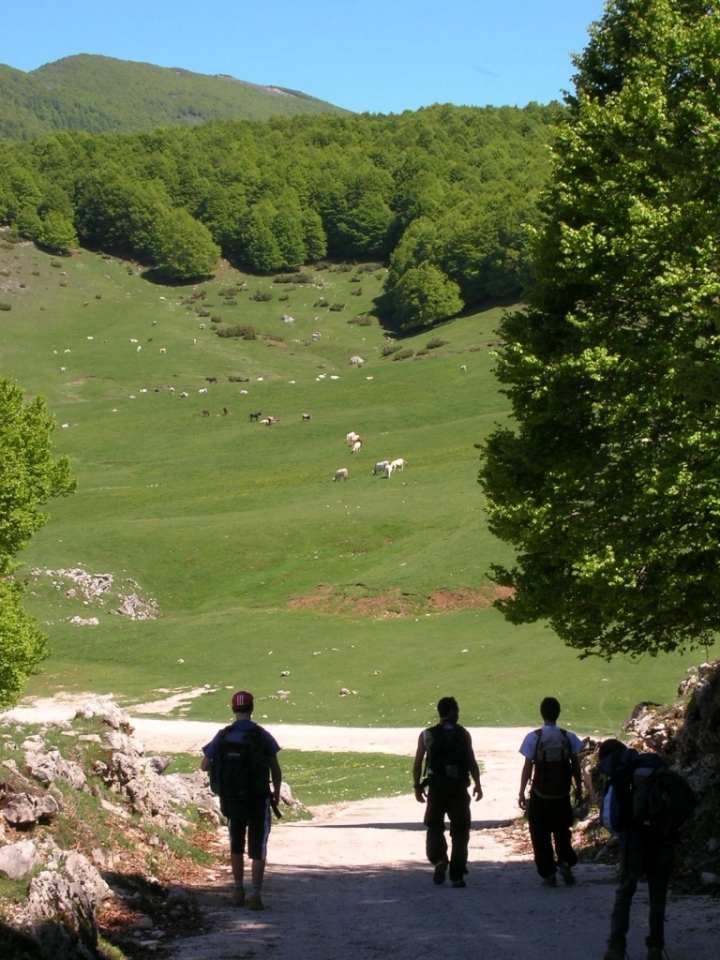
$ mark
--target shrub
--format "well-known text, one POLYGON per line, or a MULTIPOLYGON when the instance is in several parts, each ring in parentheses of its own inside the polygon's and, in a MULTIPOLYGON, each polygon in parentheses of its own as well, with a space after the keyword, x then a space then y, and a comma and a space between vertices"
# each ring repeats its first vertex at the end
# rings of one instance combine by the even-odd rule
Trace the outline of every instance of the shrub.
POLYGON ((50 266, 53 268, 61 269, 62 265, 60 262, 56 261, 51 261, 50 266))
POLYGON ((199 308, 195 308, 196 315, 202 318, 206 318, 210 316, 210 312, 204 309, 199 308))
POLYGON ((354 324, 360 326, 368 326, 372 325, 372 320, 369 316, 365 315, 358 315, 351 318, 347 321, 350 324, 354 324))
POLYGON ((393 343, 386 343, 383 347, 381 353, 383 357, 392 355, 393 354, 400 350, 400 345, 393 343))
POLYGON ((427 342, 426 347, 427 350, 431 350, 436 349, 445 345, 449 342, 439 337, 433 337, 427 342))
POLYGON ((329 302, 325 297, 320 297, 313 305, 314 308, 321 307, 329 307, 329 302))
POLYGON ((392 357, 392 361, 407 359, 414 356, 414 350, 408 348, 395 353, 392 357))
POLYGON ((134 273, 134 267, 131 265, 127 265, 126 270, 128 275, 132 276, 134 273))
POLYGON ((229 306, 228 307, 237 305, 237 301, 235 300, 228 300, 230 299, 226 300, 225 306, 229 306))
POLYGON ((358 274, 352 277, 351 277, 349 282, 352 283, 357 283, 361 282, 362 278, 362 274, 358 274))
POLYGON ((472 345, 468 348, 468 352, 478 352, 483 348, 479 345, 472 345))
POLYGON ((266 302, 271 300, 273 295, 270 291, 262 291, 258 289, 251 297, 251 299, 257 302, 266 302))
POLYGON ((40 271, 38 270, 33 270, 32 273, 33 276, 40 277, 41 275, 40 271))
POLYGON ((320 260, 315 264, 316 270, 321 271, 331 269, 332 266, 330 262, 325 260, 320 260))
POLYGON ((216 314, 211 316, 211 322, 214 323, 220 323, 222 322, 222 318, 221 316, 216 314))
POLYGON ((66 287, 68 286, 67 281, 60 281, 59 284, 62 287, 66 287))
POLYGON ((235 297, 240 290, 236 287, 228 287, 223 290, 219 291, 218 296, 231 299, 235 297))
POLYGON ((379 270, 383 270, 383 264, 375 262, 369 262, 371 263, 362 264, 358 265, 357 270, 358 275, 362 275, 364 273, 372 273, 379 270))
POLYGON ((290 296, 286 293, 283 294, 278 297, 279 302, 280 301, 288 301, 290 296))
POLYGON ((287 273, 281 274, 273 278, 275 283, 282 284, 308 284, 314 282, 314 276, 310 271, 304 270, 299 270, 292 273, 287 273))
POLYGON ((238 325, 233 327, 217 328, 216 331, 217 335, 226 338, 241 338, 248 341, 257 339, 257 332, 251 325, 238 325))
POLYGON ((332 312, 338 312, 342 311, 345 307, 345 303, 334 303, 328 308, 332 312))
POLYGON ((262 334, 263 339, 270 341, 274 343, 280 343, 284 344, 285 340, 283 336, 271 333, 262 334))
POLYGON ((12 309, 12 305, 7 302, 3 301, 1 302, 0 303, 0 311, 9 311, 12 309))
POLYGON ((363 292, 363 291, 362 287, 360 287, 355 290, 350 291, 350 295, 357 296, 361 296, 363 292))
POLYGON ((343 262, 336 267, 337 272, 341 273, 345 273, 349 272, 353 270, 353 265, 348 263, 343 262))
POLYGON ((0 271, 0 275, 8 277, 11 275, 9 270, 7 269, 3 269, 1 270, 0 271))
POLYGON ((98 293, 95 295, 95 299, 101 300, 102 298, 102 294, 98 293))

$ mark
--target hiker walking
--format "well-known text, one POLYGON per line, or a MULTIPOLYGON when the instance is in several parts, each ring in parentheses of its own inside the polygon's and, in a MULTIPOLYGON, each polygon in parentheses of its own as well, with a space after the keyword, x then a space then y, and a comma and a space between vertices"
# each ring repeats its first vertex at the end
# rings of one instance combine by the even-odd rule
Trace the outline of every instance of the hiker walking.
POLYGON ((277 757, 280 748, 272 735, 251 720, 254 703, 252 693, 240 691, 234 694, 231 705, 235 716, 234 723, 219 731, 211 742, 203 748, 202 770, 210 772, 211 788, 219 794, 221 810, 228 819, 232 869, 234 882, 233 903, 239 906, 246 904, 252 910, 264 910, 261 893, 265 865, 267 844, 271 823, 271 807, 277 812, 282 776, 277 757), (244 855, 246 836, 248 857, 251 861, 251 891, 247 899, 244 884, 244 855))
POLYGON ((444 884, 448 867, 453 888, 465 888, 471 819, 468 787, 471 777, 474 785, 473 794, 478 801, 483 797, 478 766, 473 752, 471 736, 468 731, 458 724, 459 708, 455 697, 443 697, 437 704, 440 723, 420 733, 413 768, 413 781, 416 801, 426 803, 424 785, 428 787, 425 817, 427 859, 434 865, 433 882, 437 885, 444 884), (450 820, 451 856, 448 864, 448 846, 445 834, 445 815, 450 820), (424 758, 425 762, 425 778, 421 780, 424 758))
POLYGON ((571 828, 573 821, 573 812, 570 797, 572 782, 575 782, 575 800, 578 804, 582 797, 582 782, 578 754, 584 743, 572 732, 557 727, 557 722, 561 709, 558 700, 547 696, 539 706, 544 727, 532 731, 524 739, 519 750, 525 759, 522 770, 518 805, 526 811, 536 868, 545 886, 556 886, 558 870, 566 886, 576 883, 571 870, 578 858, 571 845, 571 828), (526 788, 532 777, 530 795, 526 797, 526 788))
POLYGON ((649 932, 646 938, 647 960, 662 960, 664 953, 664 921, 668 886, 674 862, 674 846, 680 826, 690 815, 696 803, 694 792, 679 775, 669 770, 663 759, 653 752, 639 753, 615 739, 602 741, 598 750, 599 769, 606 775, 607 787, 601 808, 601 823, 620 835, 620 871, 611 920, 611 931, 604 960, 624 960, 626 953, 626 936, 629 929, 631 904, 640 878, 645 875, 647 879, 649 904, 649 932))

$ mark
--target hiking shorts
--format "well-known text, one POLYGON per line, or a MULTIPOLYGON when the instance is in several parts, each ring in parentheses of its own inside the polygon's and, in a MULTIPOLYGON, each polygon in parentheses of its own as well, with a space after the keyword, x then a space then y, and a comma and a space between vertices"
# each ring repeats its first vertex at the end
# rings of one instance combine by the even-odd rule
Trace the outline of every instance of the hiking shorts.
POLYGON ((244 855, 246 836, 247 836, 247 857, 252 860, 265 860, 267 853, 267 843, 271 826, 271 804, 269 796, 253 812, 250 817, 242 819, 232 817, 228 822, 231 854, 244 855))

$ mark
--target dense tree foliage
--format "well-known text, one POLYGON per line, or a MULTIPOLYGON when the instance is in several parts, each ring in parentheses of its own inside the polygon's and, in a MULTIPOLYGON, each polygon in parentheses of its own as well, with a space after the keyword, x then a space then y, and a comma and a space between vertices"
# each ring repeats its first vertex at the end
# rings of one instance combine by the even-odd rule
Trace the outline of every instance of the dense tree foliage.
POLYGON ((499 582, 515 589, 515 597, 502 605, 513 623, 547 619, 565 642, 587 655, 652 654, 711 642, 720 627, 720 604, 717 596, 720 549, 720 265, 718 250, 720 214, 720 3, 701 0, 615 0, 592 31, 588 47, 577 60, 576 92, 560 136, 534 259, 538 281, 527 313, 504 320, 498 371, 511 402, 518 429, 498 429, 486 444, 481 481, 487 491, 492 531, 519 550, 515 567, 495 570, 499 582))
POLYGON ((54 421, 41 398, 24 404, 22 390, 10 379, 0 378, 0 709, 9 706, 18 698, 24 681, 36 664, 44 657, 46 638, 22 606, 23 583, 9 578, 16 566, 15 557, 48 518, 37 508, 55 496, 71 494, 76 484, 70 476, 68 458, 52 459, 50 439, 54 421))
POLYGON ((95 55, 80 54, 46 64, 28 73, 0 64, 0 139, 23 140, 62 130, 79 130, 92 133, 136 133, 161 127, 193 127, 209 121, 232 119, 264 120, 274 115, 345 113, 341 108, 296 91, 247 83, 228 76, 211 76, 95 55))
MULTIPOLYGON (((429 323, 455 309, 486 298, 518 295, 527 269, 524 229, 537 218, 536 201, 548 173, 552 121, 561 108, 531 105, 524 109, 435 107, 398 116, 318 116, 274 119, 266 123, 232 122, 212 124, 191 130, 163 130, 132 136, 92 136, 82 133, 61 133, 22 144, 0 144, 0 221, 10 222, 21 235, 40 240, 52 229, 70 242, 68 219, 83 244, 127 253, 152 263, 168 247, 167 226, 171 212, 181 210, 204 228, 225 256, 255 272, 268 273, 330 256, 337 259, 390 259, 387 302, 393 306, 396 321, 408 329, 429 323), (433 309, 419 309, 417 276, 434 277, 433 309)), ((175 256, 175 278, 191 278, 196 265, 175 256)), ((188 227, 187 216, 172 221, 188 227)))

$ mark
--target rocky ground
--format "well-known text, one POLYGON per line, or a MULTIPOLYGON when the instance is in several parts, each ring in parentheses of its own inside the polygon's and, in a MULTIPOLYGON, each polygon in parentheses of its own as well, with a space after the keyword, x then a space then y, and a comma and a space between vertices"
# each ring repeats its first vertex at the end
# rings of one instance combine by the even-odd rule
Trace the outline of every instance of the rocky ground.
MULTIPOLYGON (((517 751, 524 730, 473 730, 476 752, 484 763, 485 799, 474 806, 468 884, 465 890, 434 886, 424 856, 422 809, 411 796, 317 808, 312 820, 292 819, 292 796, 286 791, 285 817, 271 833, 264 913, 232 907, 226 837, 203 775, 167 775, 163 750, 170 739, 175 750, 195 750, 214 733, 215 726, 128 716, 107 700, 81 706, 67 702, 40 706, 41 717, 20 709, 0 722, 0 958, 45 960, 162 956, 178 960, 273 957, 282 960, 333 960, 340 957, 434 958, 441 949, 461 958, 601 957, 613 898, 613 846, 588 810, 576 833, 585 848, 575 887, 541 888, 529 855, 526 835, 515 806, 520 763, 517 751)), ((670 707, 640 706, 622 734, 629 743, 663 752, 696 788, 701 802, 680 843, 675 891, 668 906, 668 949, 671 960, 716 960, 720 938, 720 762, 720 672, 717 664, 697 669, 681 687, 680 701, 670 707)), ((411 756, 418 731, 355 731, 285 727, 277 731, 284 746, 309 749, 379 750, 411 756)), ((642 887, 637 897, 628 956, 643 958, 646 898, 642 887)), ((594 786, 591 761, 585 764, 587 785, 594 786)))

